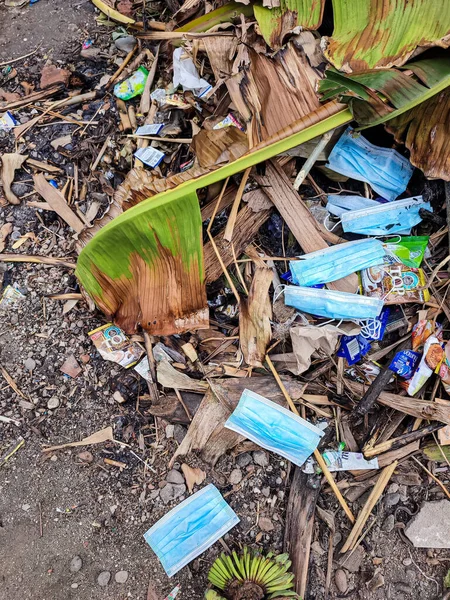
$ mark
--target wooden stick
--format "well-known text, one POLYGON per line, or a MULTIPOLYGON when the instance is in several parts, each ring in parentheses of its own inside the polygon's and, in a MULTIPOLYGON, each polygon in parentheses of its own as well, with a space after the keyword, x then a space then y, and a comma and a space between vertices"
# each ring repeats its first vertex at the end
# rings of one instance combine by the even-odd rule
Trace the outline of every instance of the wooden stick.
POLYGON ((320 154, 330 140, 335 130, 333 129, 323 135, 315 147, 299 172, 295 180, 293 186, 297 192, 317 160, 320 154))
POLYGON ((0 67, 6 66, 24 59, 29 57, 33 55, 39 50, 40 46, 40 44, 35 50, 27 54, 14 59, 11 59, 7 61, 0 63, 0 67))
POLYGON ((175 393, 186 414, 190 422, 191 420, 192 422, 192 417, 181 395, 181 394, 177 388, 174 388, 175 393))
POLYGON ((134 47, 128 54, 122 63, 114 74, 109 80, 106 85, 107 89, 111 87, 113 83, 114 83, 131 60, 134 54, 138 47, 137 43, 134 47))
POLYGON ((146 116, 149 112, 152 101, 150 96, 150 92, 155 76, 158 62, 160 46, 158 45, 154 59, 147 78, 143 93, 141 97, 140 108, 140 112, 146 116))
POLYGON ((402 435, 396 438, 391 439, 374 446, 371 448, 367 448, 363 449, 364 456, 368 458, 388 451, 398 449, 410 443, 420 439, 427 435, 444 427, 444 424, 440 423, 434 423, 417 430, 402 435))
MULTIPOLYGON (((342 507, 349 520, 353 523, 355 522, 355 518, 337 486, 330 472, 319 451, 316 449, 314 452, 314 456, 319 465, 322 470, 324 475, 342 507)), ((266 361, 282 392, 291 410, 298 416, 300 415, 286 388, 280 378, 268 354, 266 356, 266 361)))
POLYGON ((91 166, 90 168, 91 172, 95 171, 110 141, 111 137, 111 135, 109 135, 106 139, 101 149, 94 162, 91 166))
POLYGON ((0 262, 27 262, 34 263, 51 265, 56 266, 64 266, 72 269, 76 269, 76 264, 70 261, 65 258, 53 257, 34 255, 29 255, 9 253, 0 253, 0 262))
POLYGON ((363 528, 373 509, 387 485, 397 466, 398 462, 394 461, 391 465, 386 467, 382 472, 367 501, 359 514, 350 534, 341 550, 342 554, 353 548, 363 528))
POLYGON ((144 341, 149 367, 150 375, 152 380, 151 382, 147 382, 150 396, 151 396, 153 402, 156 402, 159 398, 159 394, 157 384, 157 378, 156 365, 155 360, 153 355, 152 340, 152 336, 150 336, 148 332, 144 330, 144 341))
POLYGON ((413 456, 412 455, 412 459, 421 466, 424 471, 439 485, 449 499, 450 499, 450 493, 441 481, 433 474, 417 459, 413 456))
POLYGON ((239 207, 242 197, 244 190, 246 184, 251 171, 252 167, 248 167, 245 171, 242 178, 234 201, 230 213, 224 233, 223 237, 226 241, 231 242, 235 225, 239 207))

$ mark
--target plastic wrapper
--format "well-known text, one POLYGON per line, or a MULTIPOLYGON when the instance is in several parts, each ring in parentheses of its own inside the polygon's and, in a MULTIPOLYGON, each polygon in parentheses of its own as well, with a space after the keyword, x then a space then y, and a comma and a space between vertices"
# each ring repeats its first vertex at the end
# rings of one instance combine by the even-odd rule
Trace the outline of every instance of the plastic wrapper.
POLYGON ((144 66, 140 66, 132 76, 122 82, 115 85, 114 90, 114 94, 116 97, 125 101, 133 98, 143 93, 149 72, 144 66))
POLYGON ((213 87, 204 79, 200 77, 193 61, 191 57, 187 55, 184 48, 177 48, 173 53, 173 85, 175 89, 179 86, 182 86, 183 90, 192 90, 197 97, 204 97, 213 87))
MULTIPOLYGON (((378 469, 379 467, 377 458, 367 460, 362 453, 344 451, 326 450, 322 455, 323 458, 330 472, 346 471, 367 470, 378 469)), ((303 472, 308 474, 321 473, 321 469, 312 456, 307 461, 302 469, 303 472)))
POLYGON ((389 366, 389 369, 401 377, 408 379, 412 377, 421 358, 421 354, 412 350, 407 349, 396 353, 389 366))
POLYGON ((98 328, 88 333, 88 334, 102 357, 106 360, 114 362, 126 368, 128 368, 136 364, 137 362, 145 352, 141 345, 136 342, 130 341, 123 331, 118 327, 111 323, 98 328))
POLYGON ((416 395, 434 372, 439 372, 440 367, 445 355, 440 341, 434 336, 430 336, 425 343, 423 355, 418 367, 410 381, 408 387, 408 394, 412 396, 416 395))
POLYGON ((384 243, 384 247, 386 252, 385 263, 388 264, 396 263, 400 262, 409 267, 417 268, 421 265, 427 246, 429 238, 426 236, 404 236, 400 241, 384 243))
POLYGON ((364 295, 383 299, 386 304, 417 303, 422 303, 426 302, 431 298, 428 289, 420 289, 425 285, 426 281, 423 270, 419 268, 412 268, 400 263, 392 263, 394 264, 377 266, 361 271, 361 282, 364 295))
POLYGON ((148 166, 152 168, 155 168, 161 163, 165 156, 165 154, 157 149, 150 146, 146 148, 139 148, 134 154, 135 157, 148 166))
POLYGON ((7 112, 0 116, 0 130, 7 131, 11 131, 18 123, 11 113, 8 110, 7 112))
POLYGON ((17 302, 23 300, 26 296, 20 292, 18 288, 14 286, 8 285, 3 292, 0 301, 0 309, 5 309, 13 305, 17 302))

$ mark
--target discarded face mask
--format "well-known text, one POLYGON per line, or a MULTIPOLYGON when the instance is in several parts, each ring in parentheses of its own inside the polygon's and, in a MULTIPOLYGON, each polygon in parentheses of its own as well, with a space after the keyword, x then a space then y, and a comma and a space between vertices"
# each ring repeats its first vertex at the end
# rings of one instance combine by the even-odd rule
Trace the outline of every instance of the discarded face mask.
POLYGON ((227 503, 214 485, 210 484, 194 494, 173 509, 163 517, 144 534, 144 538, 158 557, 167 574, 170 578, 190 562, 202 553, 239 522, 239 518, 227 503))
POLYGON ((378 207, 383 204, 381 202, 364 197, 355 195, 328 195, 326 208, 328 212, 335 216, 341 217, 340 216, 349 210, 358 210, 367 208, 378 207))
POLYGON ((303 286, 310 286, 335 281, 363 269, 382 264, 384 260, 385 252, 382 242, 376 239, 364 239, 335 245, 325 249, 309 253, 301 257, 301 260, 289 262, 293 283, 303 286))
POLYGON ((423 201, 422 196, 417 196, 384 204, 374 207, 348 211, 342 214, 341 219, 343 231, 347 233, 356 233, 370 236, 383 235, 389 235, 395 233, 400 233, 409 234, 412 227, 418 224, 422 219, 419 214, 419 210, 423 208, 432 211, 430 203, 423 201))
POLYGON ((344 133, 334 147, 328 159, 327 167, 336 172, 357 180, 366 182, 381 196, 390 201, 394 200, 405 191, 414 169, 410 162, 395 150, 376 146, 367 141, 361 134, 355 132, 349 127, 344 133))
POLYGON ((343 292, 304 287, 293 286, 289 286, 284 290, 285 298, 285 304, 293 307, 300 311, 319 316, 331 319, 354 320, 360 320, 373 319, 378 317, 383 307, 383 300, 375 297, 369 297, 343 292))
POLYGON ((300 467, 314 451, 318 445, 323 432, 312 424, 277 404, 247 389, 242 394, 238 405, 225 424, 225 427, 242 435, 266 449, 282 456, 300 467))

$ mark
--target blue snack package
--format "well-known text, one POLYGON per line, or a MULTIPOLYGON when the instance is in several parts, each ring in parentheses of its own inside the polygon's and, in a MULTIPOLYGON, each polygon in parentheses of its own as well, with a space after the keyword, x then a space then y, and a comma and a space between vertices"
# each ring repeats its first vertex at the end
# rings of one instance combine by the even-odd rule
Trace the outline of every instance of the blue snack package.
POLYGON ((421 357, 421 353, 416 352, 412 350, 404 350, 396 353, 389 366, 389 369, 401 377, 407 379, 411 378, 417 367, 420 361, 421 357))
POLYGON ((337 355, 338 357, 342 357, 346 359, 349 366, 351 366, 359 361, 370 350, 371 346, 370 342, 360 334, 356 336, 350 336, 344 335, 341 339, 341 343, 337 355))

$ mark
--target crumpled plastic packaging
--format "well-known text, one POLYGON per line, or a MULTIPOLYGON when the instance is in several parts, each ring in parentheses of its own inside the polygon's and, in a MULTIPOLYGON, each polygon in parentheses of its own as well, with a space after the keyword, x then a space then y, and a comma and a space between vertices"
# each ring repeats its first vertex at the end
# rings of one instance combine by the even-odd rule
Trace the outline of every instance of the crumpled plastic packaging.
POLYGON ((204 79, 200 77, 193 61, 189 56, 183 56, 186 51, 182 48, 176 48, 173 54, 173 85, 175 89, 181 85, 184 91, 189 90, 193 91, 196 97, 204 97, 213 87, 204 79))
POLYGON ((118 98, 125 101, 133 98, 143 93, 149 72, 144 66, 140 66, 132 76, 122 82, 115 85, 114 90, 114 95, 118 98))

